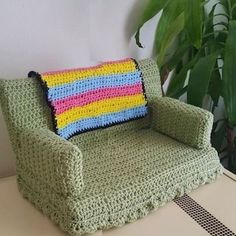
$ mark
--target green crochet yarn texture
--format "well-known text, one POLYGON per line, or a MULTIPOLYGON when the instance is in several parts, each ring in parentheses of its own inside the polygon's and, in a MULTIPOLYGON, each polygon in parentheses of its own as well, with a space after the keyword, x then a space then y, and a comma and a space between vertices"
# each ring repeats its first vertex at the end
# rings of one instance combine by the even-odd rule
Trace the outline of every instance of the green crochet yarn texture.
POLYGON ((149 104, 149 116, 141 119, 110 127, 81 134, 67 140, 62 139, 53 132, 50 111, 46 105, 44 96, 39 84, 32 79, 12 80, 0 80, 0 97, 3 111, 15 153, 19 188, 22 194, 63 229, 72 235, 78 235, 125 224, 135 220, 162 206, 169 201, 204 184, 214 181, 222 172, 217 153, 210 145, 210 135, 213 119, 212 115, 208 112, 170 98, 162 97, 159 75, 156 63, 149 59, 137 61, 143 74, 146 94, 149 104))

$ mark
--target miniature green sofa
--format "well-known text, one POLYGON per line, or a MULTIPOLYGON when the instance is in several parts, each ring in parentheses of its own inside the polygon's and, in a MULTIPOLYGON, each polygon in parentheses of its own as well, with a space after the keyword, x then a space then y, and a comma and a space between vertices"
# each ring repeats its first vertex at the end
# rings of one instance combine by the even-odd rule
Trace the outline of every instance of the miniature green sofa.
POLYGON ((216 150, 211 147, 210 136, 213 120, 212 114, 202 109, 194 107, 173 99, 162 96, 159 74, 156 63, 149 59, 138 61, 139 67, 142 71, 144 83, 149 109, 149 115, 145 118, 106 128, 88 132, 75 136, 67 141, 54 134, 50 111, 46 104, 43 92, 38 81, 32 78, 9 80, 0 80, 0 99, 4 116, 7 124, 13 148, 16 155, 16 163, 19 188, 24 197, 28 199, 39 209, 48 216, 65 231, 72 235, 78 235, 125 224, 145 216, 151 211, 160 207, 171 200, 195 189, 201 185, 214 181, 223 171, 216 150))

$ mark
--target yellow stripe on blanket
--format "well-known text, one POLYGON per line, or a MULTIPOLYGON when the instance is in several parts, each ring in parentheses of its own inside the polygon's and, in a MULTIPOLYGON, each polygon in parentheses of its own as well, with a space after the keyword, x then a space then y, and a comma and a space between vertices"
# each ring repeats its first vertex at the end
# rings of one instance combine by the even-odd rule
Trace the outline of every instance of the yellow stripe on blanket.
POLYGON ((137 95, 118 97, 116 97, 111 99, 107 99, 95 102, 92 103, 81 107, 72 108, 72 109, 57 116, 57 126, 58 128, 62 128, 69 124, 78 120, 98 116, 102 114, 109 113, 117 112, 123 110, 139 106, 146 105, 146 101, 142 93, 137 95))
POLYGON ((68 72, 63 72, 59 74, 58 73, 54 73, 45 75, 42 76, 42 80, 47 82, 47 86, 50 87, 56 86, 63 85, 66 83, 70 83, 76 80, 81 79, 86 79, 89 77, 105 76, 108 75, 120 73, 121 70, 123 74, 124 73, 127 73, 136 71, 136 67, 133 61, 125 61, 127 62, 111 63, 107 63, 103 64, 100 66, 92 68, 90 68, 82 70, 76 70, 68 72))

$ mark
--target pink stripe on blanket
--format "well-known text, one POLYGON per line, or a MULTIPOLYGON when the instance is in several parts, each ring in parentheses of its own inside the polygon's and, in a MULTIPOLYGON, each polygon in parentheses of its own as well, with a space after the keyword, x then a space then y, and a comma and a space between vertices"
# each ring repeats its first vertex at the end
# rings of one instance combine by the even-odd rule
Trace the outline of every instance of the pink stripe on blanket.
POLYGON ((83 106, 100 100, 112 98, 122 96, 127 96, 142 93, 142 85, 143 84, 139 83, 137 84, 119 87, 111 88, 105 88, 94 90, 81 94, 71 96, 60 100, 55 101, 51 102, 55 109, 56 115, 58 115, 74 107, 83 106))

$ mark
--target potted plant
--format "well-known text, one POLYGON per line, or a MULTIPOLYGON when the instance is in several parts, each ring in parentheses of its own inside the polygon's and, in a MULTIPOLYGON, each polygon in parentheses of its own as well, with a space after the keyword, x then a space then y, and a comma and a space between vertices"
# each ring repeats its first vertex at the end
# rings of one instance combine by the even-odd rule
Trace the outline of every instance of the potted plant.
POLYGON ((172 97, 177 98, 186 93, 187 103, 202 107, 207 96, 210 100, 210 106, 207 108, 214 114, 221 98, 224 103, 224 117, 215 121, 212 134, 212 143, 219 153, 225 152, 228 159, 229 168, 236 174, 236 140, 234 132, 236 125, 236 0, 176 0, 149 0, 143 11, 135 36, 136 43, 139 47, 143 47, 140 41, 140 32, 145 23, 157 14, 161 14, 159 22, 156 29, 155 40, 155 49, 154 54, 161 73, 162 85, 169 79, 169 83, 166 95, 172 97), (223 144, 225 139, 226 145, 223 144))

